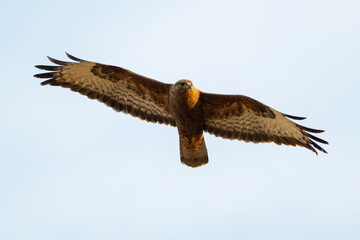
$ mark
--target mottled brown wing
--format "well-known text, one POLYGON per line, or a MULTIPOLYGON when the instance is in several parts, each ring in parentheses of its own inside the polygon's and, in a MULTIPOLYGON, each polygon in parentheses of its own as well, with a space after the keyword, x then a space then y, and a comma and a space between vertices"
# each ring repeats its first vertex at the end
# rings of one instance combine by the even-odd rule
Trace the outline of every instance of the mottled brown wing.
POLYGON ((66 62, 57 60, 49 57, 49 60, 60 66, 48 66, 42 65, 34 66, 40 69, 52 72, 42 73, 34 76, 38 78, 49 78, 40 84, 45 85, 59 86, 72 89, 71 90, 87 96, 91 99, 96 99, 117 111, 128 113, 135 117, 151 122, 169 125, 176 126, 175 122, 169 110, 169 106, 168 101, 171 84, 165 84, 137 74, 123 68, 82 60, 67 54, 69 58, 77 62, 66 62))
POLYGON ((325 144, 329 143, 308 133, 320 133, 324 130, 317 130, 304 127, 295 123, 289 119, 301 120, 305 118, 283 114, 249 97, 238 95, 219 95, 215 94, 201 93, 201 99, 204 111, 204 131, 208 132, 216 136, 228 139, 236 139, 254 143, 265 142, 274 142, 280 145, 282 144, 296 146, 296 145, 305 147, 317 153, 315 148, 325 153, 327 152, 313 141, 316 141, 325 144))

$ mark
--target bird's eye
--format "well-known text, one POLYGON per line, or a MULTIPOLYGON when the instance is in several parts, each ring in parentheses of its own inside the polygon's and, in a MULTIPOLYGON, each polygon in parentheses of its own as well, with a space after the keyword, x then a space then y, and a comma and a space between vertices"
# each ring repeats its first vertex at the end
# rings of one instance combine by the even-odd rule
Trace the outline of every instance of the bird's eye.
POLYGON ((181 82, 180 85, 183 86, 186 84, 183 82, 181 82))

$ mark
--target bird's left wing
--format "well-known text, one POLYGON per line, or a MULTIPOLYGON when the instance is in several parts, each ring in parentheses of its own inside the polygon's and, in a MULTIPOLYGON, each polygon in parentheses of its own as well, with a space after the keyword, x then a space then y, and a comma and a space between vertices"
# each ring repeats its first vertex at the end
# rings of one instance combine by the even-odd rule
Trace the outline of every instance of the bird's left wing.
POLYGON ((228 139, 236 139, 254 143, 265 142, 274 142, 280 145, 282 144, 295 146, 298 145, 309 149, 317 153, 315 149, 319 150, 325 153, 327 152, 323 149, 317 143, 329 144, 325 141, 308 133, 320 133, 324 130, 316 130, 299 125, 288 119, 302 120, 306 118, 287 115, 279 112, 265 105, 258 101, 248 97, 240 95, 223 95, 204 93, 202 92, 200 96, 203 105, 204 117, 204 131, 208 132, 216 136, 228 139))
POLYGON ((69 58, 76 62, 66 62, 57 60, 49 57, 50 61, 59 66, 36 65, 37 68, 50 71, 50 72, 35 75, 35 77, 49 79, 41 83, 43 85, 59 86, 72 89, 71 90, 87 96, 91 99, 96 99, 117 111, 128 113, 135 117, 151 122, 169 125, 176 126, 174 119, 169 110, 169 105, 168 101, 171 84, 166 84, 137 74, 123 68, 82 60, 67 54, 69 58))

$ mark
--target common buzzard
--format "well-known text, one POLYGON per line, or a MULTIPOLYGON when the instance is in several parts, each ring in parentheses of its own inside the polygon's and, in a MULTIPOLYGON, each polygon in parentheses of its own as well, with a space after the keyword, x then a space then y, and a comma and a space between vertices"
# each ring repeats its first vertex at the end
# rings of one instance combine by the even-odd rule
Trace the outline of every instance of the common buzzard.
POLYGON ((309 133, 322 133, 324 131, 304 127, 288 119, 301 120, 306 118, 288 115, 277 111, 251 98, 241 95, 221 95, 201 92, 193 86, 192 82, 188 80, 180 80, 173 84, 167 84, 142 76, 123 68, 83 60, 67 54, 67 56, 76 62, 64 62, 49 57, 49 60, 59 66, 36 65, 36 67, 50 72, 36 74, 35 77, 48 79, 40 84, 43 85, 61 86, 84 95, 91 99, 96 99, 117 111, 127 113, 146 121, 177 127, 180 139, 180 150, 181 162, 191 167, 198 167, 209 162, 203 132, 207 132, 218 137, 241 140, 254 143, 265 142, 274 142, 279 145, 283 144, 304 147, 316 153, 316 149, 325 153, 327 152, 315 142, 327 144, 327 142, 309 133))

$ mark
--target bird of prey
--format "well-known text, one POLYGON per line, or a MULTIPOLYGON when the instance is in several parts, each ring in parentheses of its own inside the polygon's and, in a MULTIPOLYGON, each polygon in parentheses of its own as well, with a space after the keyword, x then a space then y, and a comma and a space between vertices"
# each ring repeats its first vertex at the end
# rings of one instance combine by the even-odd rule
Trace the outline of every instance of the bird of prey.
POLYGON ((41 85, 61 86, 86 96, 91 99, 96 99, 117 111, 130 114, 135 117, 154 123, 169 125, 177 128, 180 140, 180 154, 181 162, 191 167, 199 167, 209 162, 203 132, 207 132, 216 136, 231 140, 235 139, 254 143, 267 142, 304 147, 316 153, 316 149, 322 152, 327 153, 318 143, 329 144, 325 141, 309 133, 320 133, 325 131, 304 127, 288 119, 301 120, 306 118, 287 115, 275 110, 249 97, 241 95, 225 95, 206 93, 197 89, 190 80, 180 80, 173 84, 167 84, 139 75, 124 68, 83 60, 67 54, 73 62, 61 61, 48 57, 57 66, 39 65, 34 67, 51 72, 36 74, 35 77, 47 79, 41 85))

